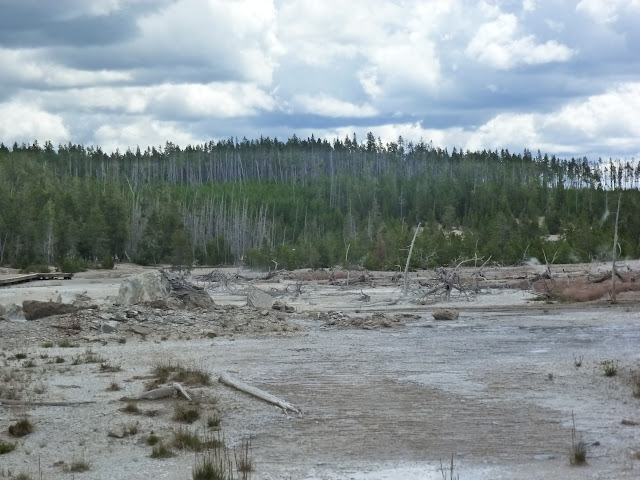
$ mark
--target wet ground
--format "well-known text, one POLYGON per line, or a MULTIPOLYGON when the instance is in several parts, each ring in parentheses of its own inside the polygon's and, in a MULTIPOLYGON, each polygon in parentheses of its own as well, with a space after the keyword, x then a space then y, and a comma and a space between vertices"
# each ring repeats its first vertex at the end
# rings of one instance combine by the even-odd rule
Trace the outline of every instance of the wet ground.
MULTIPOLYGON (((234 446, 250 436, 255 479, 442 479, 440 460, 448 467, 452 455, 459 479, 640 479, 640 427, 620 424, 623 419, 640 420, 640 399, 633 395, 640 375, 640 318, 636 302, 621 297, 621 305, 532 303, 528 294, 516 290, 488 291, 473 302, 456 300, 461 315, 457 321, 434 322, 430 314, 437 305, 398 304, 398 287, 361 286, 351 290, 310 283, 300 295, 286 298, 298 311, 287 318, 303 327, 297 334, 250 338, 244 335, 161 339, 130 334, 124 343, 111 339, 103 343, 84 343, 78 348, 42 348, 42 336, 21 338, 15 328, 0 329, 16 338, 1 338, 3 372, 28 373, 30 386, 41 384, 38 400, 96 400, 95 404, 73 407, 0 406, 0 440, 8 440, 7 425, 27 414, 37 427, 34 433, 18 441, 17 451, 0 456, 0 473, 27 471, 46 480, 72 479, 57 463, 84 455, 92 463, 92 469, 73 478, 135 480, 141 478, 190 479, 195 454, 182 452, 167 460, 152 459, 144 440, 151 431, 166 437, 180 427, 171 420, 173 404, 164 402, 157 417, 126 417, 121 411, 120 396, 139 394, 153 366, 170 360, 211 372, 214 381, 223 371, 303 408, 304 415, 286 415, 275 407, 215 382, 205 392, 218 400, 226 444, 234 446), (339 309, 349 315, 406 312, 405 326, 368 330, 329 327, 318 313, 339 309), (69 365, 86 348, 121 368, 120 372, 106 373, 93 364, 69 365), (585 442, 588 465, 573 468, 569 462, 574 414, 577 441, 585 442), (106 432, 116 423, 138 421, 139 434, 122 439, 107 438, 106 432), (28 369, 12 357, 16 350, 26 353, 36 366, 28 369), (610 359, 618 367, 616 376, 605 377, 602 362, 610 359), (114 381, 122 385, 122 392, 106 392, 106 387, 114 381), (67 360, 59 366, 49 364, 58 355, 67 360), (370 302, 358 301, 362 293, 372 296, 370 302)), ((48 299, 66 286, 60 283, 3 292, 4 297, 21 300, 26 294, 48 299)), ((86 279, 90 297, 100 291, 117 292, 118 278, 86 279)), ((241 292, 229 290, 212 293, 217 304, 243 304, 241 292)), ((158 408, 159 402, 141 402, 141 408, 158 408)), ((275 283, 264 290, 285 290, 282 284, 275 283)), ((81 289, 82 276, 72 284, 81 289)), ((202 429, 202 420, 191 427, 202 429)))

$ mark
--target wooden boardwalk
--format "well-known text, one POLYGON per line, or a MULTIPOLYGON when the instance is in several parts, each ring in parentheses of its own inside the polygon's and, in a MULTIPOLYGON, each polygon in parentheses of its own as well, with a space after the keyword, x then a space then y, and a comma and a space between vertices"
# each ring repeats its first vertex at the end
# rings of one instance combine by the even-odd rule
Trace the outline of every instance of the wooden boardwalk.
POLYGON ((30 274, 22 275, 15 277, 0 279, 0 287, 23 283, 34 281, 43 280, 49 280, 60 279, 64 280, 71 279, 74 275, 71 273, 36 273, 30 274))

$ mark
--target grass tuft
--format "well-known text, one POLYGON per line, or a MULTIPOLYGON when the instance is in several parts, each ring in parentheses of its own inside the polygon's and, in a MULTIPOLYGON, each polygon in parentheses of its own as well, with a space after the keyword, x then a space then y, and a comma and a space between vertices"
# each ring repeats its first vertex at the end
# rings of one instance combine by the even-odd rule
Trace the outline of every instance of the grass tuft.
POLYGON ((26 418, 22 418, 24 419, 18 420, 14 425, 10 425, 8 430, 10 435, 14 437, 22 437, 27 435, 33 432, 34 428, 33 424, 26 418))
POLYGON ((169 458, 174 456, 174 454, 170 447, 167 446, 162 443, 154 444, 152 450, 150 457, 153 458, 160 459, 165 458, 169 458))
POLYGON ((132 402, 128 402, 126 406, 121 409, 122 412, 133 414, 140 414, 142 413, 139 407, 138 407, 136 403, 132 402))
POLYGON ((239 450, 234 449, 234 454, 236 469, 242 476, 243 480, 247 478, 250 473, 254 470, 250 452, 251 452, 251 438, 247 439, 243 439, 240 446, 239 450))
POLYGON ((612 377, 616 375, 618 371, 618 361, 610 360, 605 360, 601 362, 601 363, 605 376, 610 377, 612 377))
POLYGON ((572 445, 570 455, 570 465, 582 465, 586 463, 586 459, 587 455, 585 443, 581 442, 576 442, 576 438, 575 419, 574 413, 572 411, 572 423, 573 423, 571 432, 572 438, 572 445))
POLYGON ((16 444, 8 442, 0 441, 0 455, 5 454, 12 452, 16 448, 16 444))
POLYGON ((196 407, 192 407, 181 405, 176 405, 174 409, 173 420, 181 422, 190 424, 194 422, 200 418, 200 410, 196 407))

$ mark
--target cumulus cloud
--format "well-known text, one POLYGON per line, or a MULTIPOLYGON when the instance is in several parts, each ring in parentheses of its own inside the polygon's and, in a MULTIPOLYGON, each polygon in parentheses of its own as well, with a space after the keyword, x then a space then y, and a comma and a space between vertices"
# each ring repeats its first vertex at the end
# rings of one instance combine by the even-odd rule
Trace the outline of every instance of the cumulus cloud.
POLYGON ((636 0, 582 0, 576 5, 576 10, 585 13, 598 23, 611 23, 617 21, 622 14, 637 15, 640 13, 640 1, 636 0))
POLYGON ((15 142, 29 144, 35 140, 40 140, 44 139, 49 140, 56 144, 60 142, 67 142, 71 137, 70 133, 65 125, 62 118, 58 115, 52 114, 42 110, 30 104, 18 102, 0 103, 0 140, 7 145, 11 145, 15 142))
POLYGON ((105 151, 125 150, 128 148, 134 151, 138 146, 144 150, 147 146, 163 147, 166 140, 182 147, 204 143, 208 139, 201 137, 197 137, 193 135, 177 122, 170 122, 158 121, 151 117, 142 117, 134 121, 122 122, 99 126, 95 132, 94 139, 105 151))
POLYGON ((350 102, 340 100, 324 94, 314 95, 308 95, 297 95, 294 99, 294 105, 298 106, 303 112, 318 115, 333 117, 372 117, 378 113, 370 104, 356 105, 350 102))
POLYGON ((55 63, 49 60, 40 52, 33 50, 12 50, 0 47, 0 64, 4 67, 0 72, 0 78, 5 86, 10 84, 14 85, 58 88, 113 83, 121 83, 131 79, 131 74, 125 71, 93 70, 85 70, 70 68, 55 63))
POLYGON ((563 62, 569 60, 574 53, 574 50, 554 40, 550 40, 543 43, 537 43, 534 35, 519 36, 517 16, 511 14, 501 14, 495 19, 482 25, 469 43, 466 50, 468 56, 498 69, 504 70, 512 68, 521 64, 530 65, 535 65, 553 62, 563 62))
POLYGON ((341 0, 129 0, 43 2, 36 0, 3 0, 0 21, 0 103, 5 114, 0 123, 4 141, 64 140, 113 148, 140 145, 185 144, 232 136, 323 136, 343 138, 355 132, 363 139, 369 130, 386 141, 395 141, 398 135, 417 141, 421 138, 443 147, 539 149, 558 154, 600 153, 615 156, 633 156, 640 150, 636 119, 640 65, 637 61, 640 0, 575 0, 566 2, 435 0, 353 0, 347 4, 341 0))

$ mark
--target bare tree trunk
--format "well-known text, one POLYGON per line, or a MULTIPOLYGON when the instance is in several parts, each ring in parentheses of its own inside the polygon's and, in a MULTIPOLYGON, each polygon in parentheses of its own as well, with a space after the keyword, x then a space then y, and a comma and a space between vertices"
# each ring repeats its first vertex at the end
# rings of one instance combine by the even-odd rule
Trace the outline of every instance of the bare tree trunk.
POLYGON ((612 253, 612 285, 611 300, 613 304, 617 304, 616 292, 615 288, 616 284, 616 253, 618 241, 618 233, 617 235, 618 227, 619 214, 621 199, 621 194, 619 194, 615 225, 614 234, 613 248, 612 253))
POLYGON ((416 227, 409 251, 405 267, 404 276, 404 285, 403 296, 407 296, 408 284, 408 270, 414 244, 421 225, 422 224, 418 223, 417 227, 416 227))

